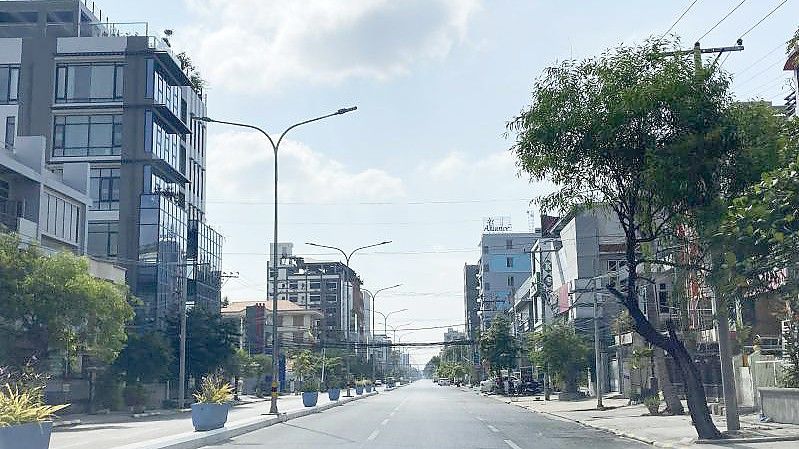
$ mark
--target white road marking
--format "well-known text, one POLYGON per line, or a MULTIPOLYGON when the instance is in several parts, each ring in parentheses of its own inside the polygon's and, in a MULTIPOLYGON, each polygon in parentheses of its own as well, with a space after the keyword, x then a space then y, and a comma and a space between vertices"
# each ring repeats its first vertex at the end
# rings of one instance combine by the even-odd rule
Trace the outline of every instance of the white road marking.
POLYGON ((396 412, 394 411, 393 411, 388 415, 391 417, 393 417, 394 416, 396 412))
POLYGON ((500 432, 498 431, 500 430, 495 427, 491 425, 486 426, 493 432, 500 432))
POLYGON ((504 440, 505 443, 513 449, 521 449, 521 447, 519 446, 511 440, 504 440))
POLYGON ((389 421, 389 419, 384 419, 381 423, 382 426, 385 426, 389 421))
POLYGON ((478 416, 478 417, 475 418, 480 421, 484 421, 484 420, 483 418, 478 416))
POLYGON ((372 432, 367 439, 368 440, 370 441, 375 439, 378 435, 379 434, 379 430, 376 430, 372 432))

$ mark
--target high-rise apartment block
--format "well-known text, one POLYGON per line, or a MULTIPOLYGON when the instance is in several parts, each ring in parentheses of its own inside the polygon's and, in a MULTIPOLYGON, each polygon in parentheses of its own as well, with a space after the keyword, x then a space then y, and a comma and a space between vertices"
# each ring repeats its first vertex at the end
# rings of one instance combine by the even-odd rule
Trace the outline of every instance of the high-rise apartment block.
MULTIPOLYGON (((40 237, 63 243, 64 247, 124 266, 131 290, 143 303, 136 311, 136 326, 164 328, 168 316, 179 309, 183 301, 220 310, 221 235, 208 226, 205 219, 206 141, 205 125, 191 118, 207 114, 202 86, 190 79, 183 56, 175 54, 166 39, 153 36, 147 24, 114 25, 91 3, 76 0, 0 1, 0 127, 9 146, 18 148, 16 159, 26 159, 40 175, 41 197, 38 201, 21 186, 18 192, 7 192, 3 214, 37 218, 40 237), (40 169, 31 145, 43 139, 40 169), (33 198, 22 205, 18 199, 33 198)), ((7 185, 0 181, 0 196, 7 185)))

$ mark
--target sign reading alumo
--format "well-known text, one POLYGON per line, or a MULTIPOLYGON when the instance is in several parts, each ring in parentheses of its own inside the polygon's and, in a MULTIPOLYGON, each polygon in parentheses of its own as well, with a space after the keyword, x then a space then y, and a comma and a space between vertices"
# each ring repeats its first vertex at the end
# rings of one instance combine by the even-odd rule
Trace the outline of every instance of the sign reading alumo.
POLYGON ((483 218, 483 232, 488 233, 497 233, 510 232, 512 231, 511 218, 508 216, 501 216, 497 217, 487 217, 483 218))

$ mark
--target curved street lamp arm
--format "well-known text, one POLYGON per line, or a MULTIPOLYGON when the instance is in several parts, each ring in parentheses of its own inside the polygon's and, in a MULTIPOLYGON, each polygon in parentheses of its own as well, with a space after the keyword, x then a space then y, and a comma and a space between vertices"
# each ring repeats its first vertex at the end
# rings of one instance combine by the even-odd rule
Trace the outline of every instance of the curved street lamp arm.
POLYGON ((312 246, 318 247, 335 250, 339 252, 344 256, 347 261, 349 260, 345 251, 341 249, 336 247, 319 244, 310 242, 306 242, 307 245, 312 246))
POLYGON ((353 250, 352 251, 349 255, 348 259, 352 257, 356 252, 361 250, 374 247, 388 244, 392 242, 393 241, 386 241, 378 243, 377 243, 360 247, 353 250))
POLYGON ((214 119, 207 117, 192 117, 195 119, 203 122, 224 124, 234 126, 246 128, 255 130, 263 134, 269 141, 273 148, 273 152, 277 150, 277 145, 269 134, 265 131, 259 127, 253 125, 235 122, 226 121, 214 119))
POLYGON ((321 120, 338 115, 344 114, 348 112, 355 111, 358 107, 351 107, 349 108, 344 108, 340 109, 335 112, 314 118, 299 122, 288 127, 279 137, 276 145, 274 146, 278 147, 285 136, 288 132, 297 127, 310 123, 321 120))

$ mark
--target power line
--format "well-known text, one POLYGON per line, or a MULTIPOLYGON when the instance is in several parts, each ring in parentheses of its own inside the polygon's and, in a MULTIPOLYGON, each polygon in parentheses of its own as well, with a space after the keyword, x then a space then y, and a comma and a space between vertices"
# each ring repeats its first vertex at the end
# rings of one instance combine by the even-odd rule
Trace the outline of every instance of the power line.
POLYGON ((743 0, 731 10, 714 25, 700 37, 694 41, 698 42, 700 41, 709 34, 722 23, 741 6, 748 0, 743 0))
POLYGON ((763 56, 744 68, 744 69, 741 70, 736 74, 740 75, 754 67, 760 62, 765 59, 779 49, 783 47, 784 44, 780 43, 775 47, 763 56))
MULTIPOLYGON (((316 202, 294 201, 279 201, 278 205, 305 206, 330 206, 353 205, 430 205, 453 204, 501 203, 506 202, 530 201, 530 198, 487 198, 489 199, 457 200, 431 200, 399 201, 369 201, 347 202, 316 202)), ((208 200, 208 204, 259 205, 274 205, 273 201, 247 200, 241 200, 237 201, 227 200, 208 200)))
POLYGON ((661 36, 659 40, 661 40, 674 28, 691 9, 698 1, 699 0, 694 0, 682 13, 672 24, 661 36))
POLYGON ((758 26, 765 20, 786 3, 787 3, 788 0, 784 0, 775 7, 767 14, 752 26, 739 37, 740 40, 744 37, 758 26))

